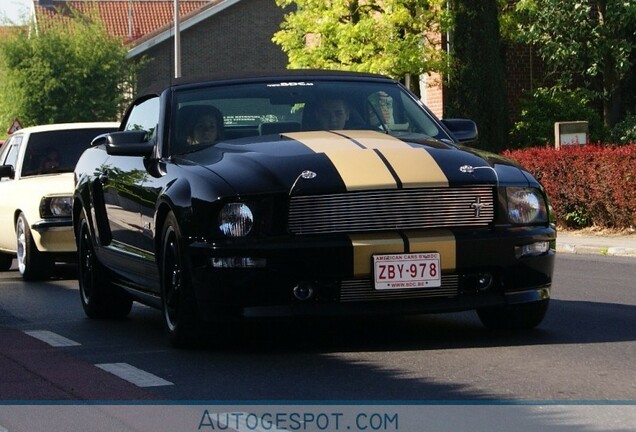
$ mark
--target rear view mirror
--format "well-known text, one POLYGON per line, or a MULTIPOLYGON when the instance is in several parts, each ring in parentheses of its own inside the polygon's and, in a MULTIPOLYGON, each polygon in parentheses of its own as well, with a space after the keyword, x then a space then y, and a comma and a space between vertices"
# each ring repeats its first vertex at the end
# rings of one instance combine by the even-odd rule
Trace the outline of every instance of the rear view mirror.
POLYGON ((443 119, 442 122, 457 140, 458 141, 463 144, 473 143, 478 140, 478 131, 476 123, 474 121, 467 119, 443 119))
POLYGON ((0 178, 8 178, 13 179, 15 176, 15 170, 13 166, 11 165, 0 165, 0 178))
POLYGON ((105 144, 108 155, 128 156, 137 156, 144 157, 151 156, 154 148, 154 143, 148 140, 148 133, 143 130, 132 130, 130 131, 125 131, 113 132, 96 138, 94 141, 100 140, 99 144, 105 144))

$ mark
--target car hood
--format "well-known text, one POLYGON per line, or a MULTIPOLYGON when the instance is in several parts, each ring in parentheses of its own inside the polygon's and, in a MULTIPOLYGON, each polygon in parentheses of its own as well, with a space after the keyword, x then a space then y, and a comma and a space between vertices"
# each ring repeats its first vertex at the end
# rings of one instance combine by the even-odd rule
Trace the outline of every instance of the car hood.
POLYGON ((284 192, 291 194, 315 194, 387 189, 460 186, 474 184, 516 184, 527 185, 531 178, 513 163, 495 155, 463 149, 434 140, 396 137, 375 131, 314 131, 310 132, 298 132, 217 143, 212 147, 186 155, 189 163, 195 163, 213 172, 225 180, 237 194, 284 192))
POLYGON ((72 195, 74 188, 74 176, 72 172, 66 172, 64 173, 59 173, 35 175, 20 178, 19 182, 25 190, 31 190, 34 196, 53 195, 72 195))

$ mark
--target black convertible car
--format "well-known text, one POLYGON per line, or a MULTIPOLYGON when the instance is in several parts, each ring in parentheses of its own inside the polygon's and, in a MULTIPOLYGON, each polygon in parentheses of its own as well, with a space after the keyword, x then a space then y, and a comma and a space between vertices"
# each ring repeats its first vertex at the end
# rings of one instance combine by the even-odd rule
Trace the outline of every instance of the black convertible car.
POLYGON ((288 71, 267 74, 221 77, 195 82, 181 81, 137 99, 126 112, 119 131, 98 137, 76 165, 73 220, 80 262, 79 281, 82 305, 90 318, 124 317, 135 300, 161 309, 171 343, 185 346, 197 338, 197 329, 234 317, 313 316, 368 314, 414 314, 475 309, 486 327, 520 329, 535 327, 542 321, 548 307, 554 262, 555 232, 545 191, 532 175, 509 160, 461 145, 478 139, 475 124, 468 120, 437 120, 415 96, 394 80, 378 75, 328 71, 288 71))

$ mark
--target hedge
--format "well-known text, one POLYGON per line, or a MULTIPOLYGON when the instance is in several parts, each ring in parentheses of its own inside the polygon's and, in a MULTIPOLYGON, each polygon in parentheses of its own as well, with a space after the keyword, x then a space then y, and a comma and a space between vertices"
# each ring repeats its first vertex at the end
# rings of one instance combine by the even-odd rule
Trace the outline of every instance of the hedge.
POLYGON ((625 146, 601 145, 568 146, 559 150, 547 147, 503 151, 502 155, 518 163, 534 175, 545 187, 553 208, 558 226, 573 228, 596 227, 619 229, 632 228, 636 225, 636 142, 625 146))

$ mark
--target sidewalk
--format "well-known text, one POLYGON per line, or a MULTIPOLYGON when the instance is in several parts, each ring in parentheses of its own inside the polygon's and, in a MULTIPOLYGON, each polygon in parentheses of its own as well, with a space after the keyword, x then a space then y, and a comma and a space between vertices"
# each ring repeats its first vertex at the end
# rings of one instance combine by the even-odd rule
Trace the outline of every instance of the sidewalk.
POLYGON ((630 256, 636 258, 636 233, 618 234, 597 234, 592 232, 580 231, 558 231, 557 236, 557 252, 579 254, 594 254, 610 256, 630 256))

